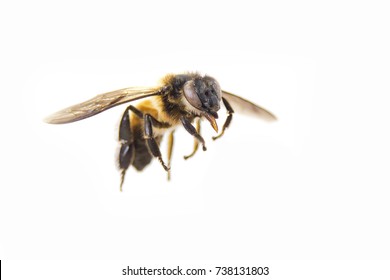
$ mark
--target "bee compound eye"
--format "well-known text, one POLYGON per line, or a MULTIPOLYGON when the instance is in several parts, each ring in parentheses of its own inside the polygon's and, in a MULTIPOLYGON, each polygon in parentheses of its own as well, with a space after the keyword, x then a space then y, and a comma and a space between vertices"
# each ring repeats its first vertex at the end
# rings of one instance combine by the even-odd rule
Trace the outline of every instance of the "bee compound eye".
POLYGON ((222 93, 221 88, 218 82, 216 80, 213 85, 214 91, 215 91, 219 101, 220 100, 222 99, 222 93))
POLYGON ((184 91, 184 95, 187 101, 193 106, 198 109, 202 107, 202 103, 195 89, 195 86, 193 81, 187 81, 184 85, 183 89, 184 91))

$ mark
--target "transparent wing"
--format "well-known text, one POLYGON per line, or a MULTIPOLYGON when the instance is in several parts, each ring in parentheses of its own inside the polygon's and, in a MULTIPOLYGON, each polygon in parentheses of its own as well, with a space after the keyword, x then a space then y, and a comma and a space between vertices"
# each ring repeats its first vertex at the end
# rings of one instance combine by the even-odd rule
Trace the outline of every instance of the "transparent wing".
POLYGON ((161 90, 157 88, 150 88, 130 87, 98 95, 95 97, 79 104, 74 105, 59 111, 45 118, 45 122, 52 124, 63 124, 78 121, 95 115, 113 107, 121 104, 150 96, 162 94, 161 90))
POLYGON ((222 91, 223 95, 222 96, 229 102, 232 107, 234 111, 240 114, 248 115, 260 118, 267 121, 275 121, 277 118, 272 113, 265 109, 243 98, 228 92, 224 91, 222 91))

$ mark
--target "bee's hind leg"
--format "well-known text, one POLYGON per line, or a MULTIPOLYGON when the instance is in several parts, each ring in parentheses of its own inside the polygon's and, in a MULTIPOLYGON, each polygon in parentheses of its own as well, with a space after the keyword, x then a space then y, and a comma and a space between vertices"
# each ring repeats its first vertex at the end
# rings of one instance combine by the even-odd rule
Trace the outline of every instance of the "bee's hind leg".
POLYGON ((130 117, 129 112, 127 107, 121 119, 119 129, 119 140, 120 144, 119 159, 118 157, 119 163, 119 167, 121 171, 121 176, 120 191, 122 191, 122 187, 124 182, 125 174, 130 165, 133 163, 135 155, 135 151, 133 134, 130 123, 130 117))

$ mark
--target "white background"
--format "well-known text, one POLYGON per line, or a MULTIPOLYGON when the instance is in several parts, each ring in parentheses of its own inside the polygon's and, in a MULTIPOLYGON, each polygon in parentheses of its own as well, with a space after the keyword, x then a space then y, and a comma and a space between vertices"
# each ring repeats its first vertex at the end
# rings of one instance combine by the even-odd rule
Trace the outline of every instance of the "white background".
MULTIPOLYGON (((0 258, 49 260, 130 260, 144 260, 147 265, 154 260, 202 260, 213 265, 224 261, 285 260, 385 260, 390 259, 389 192, 390 141, 388 104, 390 65, 389 10, 384 1, 223 1, 148 1, 98 2, 9 1, 0 4, 1 54, 1 119, 0 258), (117 148, 116 128, 125 106, 117 107, 95 117, 74 124, 55 126, 43 123, 42 119, 48 114, 101 93, 129 86, 154 86, 162 75, 196 69, 216 77, 223 88, 249 99, 272 111, 280 120, 271 124, 237 114, 223 139, 211 141, 213 131, 207 122, 201 128, 208 145, 208 152, 199 151, 193 159, 184 162, 182 156, 191 152, 193 140, 182 128, 176 133, 171 182, 167 182, 163 169, 156 161, 141 173, 129 169, 123 193, 119 193, 119 176, 115 164, 117 148)), ((356 262, 356 267, 364 267, 364 263, 356 262)))

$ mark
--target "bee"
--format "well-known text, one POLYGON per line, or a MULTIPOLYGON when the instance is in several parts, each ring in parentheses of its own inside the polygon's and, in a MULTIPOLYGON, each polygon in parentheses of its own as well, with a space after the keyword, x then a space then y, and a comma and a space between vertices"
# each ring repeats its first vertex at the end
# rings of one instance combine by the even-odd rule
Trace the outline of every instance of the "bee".
POLYGON ((63 124, 78 121, 93 116, 113 107, 140 99, 147 98, 136 105, 129 105, 122 115, 119 126, 119 142, 120 146, 118 160, 119 168, 121 173, 120 190, 122 190, 126 172, 131 165, 140 172, 150 163, 153 158, 157 158, 168 175, 168 181, 170 176, 171 159, 175 128, 182 125, 188 133, 194 137, 193 152, 183 158, 188 159, 195 155, 200 144, 205 152, 206 150, 205 140, 200 134, 200 121, 205 118, 217 134, 218 126, 216 120, 222 104, 227 109, 227 116, 220 133, 211 139, 215 140, 220 138, 231 123, 234 111, 239 111, 244 114, 250 114, 267 121, 277 120, 275 116, 269 111, 243 98, 226 91, 222 90, 217 80, 210 76, 197 73, 187 73, 183 74, 169 74, 162 78, 159 87, 130 87, 98 95, 91 99, 56 112, 45 119, 48 124, 63 124), (168 144, 167 163, 163 159, 159 147, 163 137, 168 132, 168 144))

